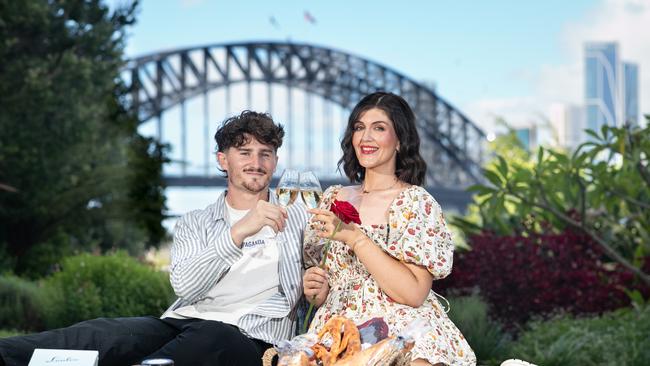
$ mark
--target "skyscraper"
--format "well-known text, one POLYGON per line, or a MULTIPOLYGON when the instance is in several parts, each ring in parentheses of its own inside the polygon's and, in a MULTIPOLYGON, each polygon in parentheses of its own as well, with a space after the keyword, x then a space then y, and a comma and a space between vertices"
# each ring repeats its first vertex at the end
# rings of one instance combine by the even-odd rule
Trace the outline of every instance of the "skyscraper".
POLYGON ((587 43, 585 49, 585 95, 587 128, 594 130, 600 130, 600 126, 605 124, 615 126, 619 119, 620 111, 616 110, 620 107, 620 95, 617 85, 619 81, 619 72, 618 45, 615 43, 587 43))
POLYGON ((532 126, 515 128, 514 131, 517 137, 522 144, 525 150, 530 152, 534 151, 537 147, 537 129, 535 125, 530 125, 532 126))
POLYGON ((638 67, 636 64, 628 63, 623 63, 623 73, 624 77, 623 82, 624 117, 625 115, 624 122, 635 125, 639 123, 639 98, 638 67))
POLYGON ((556 143, 565 148, 571 151, 575 150, 585 139, 586 134, 584 133, 585 125, 584 108, 578 105, 562 103, 555 103, 550 106, 548 114, 550 123, 552 128, 552 133, 556 143))
POLYGON ((612 42, 593 42, 585 44, 585 90, 586 128, 598 131, 602 125, 619 126, 626 122, 638 123, 638 68, 634 63, 620 63, 618 43, 612 42))

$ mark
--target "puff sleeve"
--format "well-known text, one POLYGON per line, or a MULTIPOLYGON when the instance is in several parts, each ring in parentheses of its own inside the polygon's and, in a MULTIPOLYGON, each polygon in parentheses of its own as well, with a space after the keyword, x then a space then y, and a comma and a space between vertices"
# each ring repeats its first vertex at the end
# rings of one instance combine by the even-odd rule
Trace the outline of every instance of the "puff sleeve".
POLYGON ((395 202, 389 213, 389 219, 390 231, 388 239, 383 248, 387 253, 401 261, 423 266, 433 275, 434 279, 442 279, 451 273, 453 261, 453 251, 454 247, 450 233, 445 222, 441 208, 432 196, 424 188, 416 187, 407 192, 395 202))

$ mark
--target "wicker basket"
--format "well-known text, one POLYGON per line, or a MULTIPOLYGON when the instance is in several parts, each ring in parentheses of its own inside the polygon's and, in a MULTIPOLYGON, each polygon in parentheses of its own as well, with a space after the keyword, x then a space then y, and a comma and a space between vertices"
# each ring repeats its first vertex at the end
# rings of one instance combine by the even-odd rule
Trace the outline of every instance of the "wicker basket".
POLYGON ((272 366, 274 358, 277 358, 277 351, 275 348, 271 347, 272 348, 267 349, 263 355, 262 358, 263 366, 272 366))

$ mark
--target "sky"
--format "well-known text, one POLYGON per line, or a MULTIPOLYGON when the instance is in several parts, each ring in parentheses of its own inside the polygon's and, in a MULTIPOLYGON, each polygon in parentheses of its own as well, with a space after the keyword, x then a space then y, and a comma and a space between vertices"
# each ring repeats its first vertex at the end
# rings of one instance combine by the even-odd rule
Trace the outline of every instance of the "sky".
MULTIPOLYGON (((583 47, 585 41, 618 41, 622 60, 638 64, 640 76, 640 113, 650 113, 650 0, 561 0, 527 1, 502 0, 480 1, 405 0, 401 1, 283 0, 228 1, 214 0, 144 0, 141 4, 136 25, 130 28, 126 52, 129 57, 194 46, 244 41, 293 41, 333 48, 384 64, 416 80, 435 86, 437 93, 468 116, 488 133, 496 131, 494 119, 500 116, 513 126, 526 126, 548 115, 551 103, 581 104, 584 98, 583 47)), ((199 189, 171 190, 167 193, 170 211, 177 213, 206 206, 204 191, 199 189)), ((112 7, 129 0, 112 0, 112 7)))
POLYGON ((183 47, 241 41, 264 40, 304 42, 339 49, 389 66, 416 80, 434 84, 439 95, 461 110, 488 132, 492 130, 495 116, 500 116, 513 125, 525 124, 546 114, 551 103, 581 103, 583 96, 583 42, 588 41, 617 41, 623 58, 640 66, 641 88, 640 104, 642 114, 650 112, 650 0, 622 0, 470 1, 466 0, 446 1, 437 0, 405 1, 277 0, 255 1, 185 0, 144 0, 141 5, 137 24, 131 29, 126 52, 131 57, 183 47), (305 18, 305 11, 314 19, 312 23, 305 18))

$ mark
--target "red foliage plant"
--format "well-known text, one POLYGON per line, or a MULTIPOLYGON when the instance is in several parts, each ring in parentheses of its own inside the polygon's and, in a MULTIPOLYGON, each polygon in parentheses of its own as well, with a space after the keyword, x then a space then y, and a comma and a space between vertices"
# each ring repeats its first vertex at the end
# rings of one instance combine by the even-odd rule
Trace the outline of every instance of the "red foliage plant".
MULTIPOLYGON (((527 236, 500 236, 485 232, 470 238, 472 249, 468 251, 457 251, 454 256, 453 273, 446 279, 434 282, 434 291, 445 292, 468 293, 478 288, 482 297, 489 303, 492 315, 508 327, 523 324, 533 316, 547 316, 561 311, 576 314, 596 314, 630 305, 630 300, 624 290, 640 290, 646 300, 650 295, 650 288, 640 285, 631 273, 614 264, 607 262, 599 246, 585 235, 568 230, 558 234, 542 234, 527 236)), ((650 269, 650 256, 645 261, 645 270, 650 269)))

